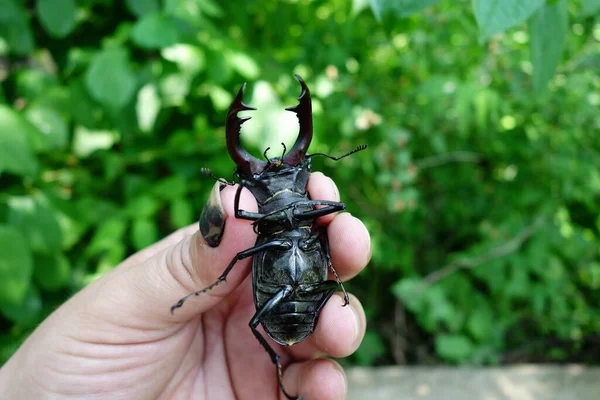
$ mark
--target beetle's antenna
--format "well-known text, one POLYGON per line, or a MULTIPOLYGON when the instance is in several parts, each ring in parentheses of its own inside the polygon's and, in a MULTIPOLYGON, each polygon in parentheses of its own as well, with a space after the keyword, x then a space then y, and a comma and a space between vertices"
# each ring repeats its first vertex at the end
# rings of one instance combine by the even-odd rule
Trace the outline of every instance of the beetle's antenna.
POLYGON ((367 149, 368 146, 365 144, 361 145, 358 146, 358 147, 351 151, 342 155, 337 157, 322 153, 315 153, 308 155, 307 156, 307 157, 320 156, 324 156, 335 161, 337 161, 360 151, 367 149))
POLYGON ((281 159, 283 159, 285 154, 287 150, 285 143, 282 142, 281 144, 283 147, 283 153, 282 151, 281 159))
POLYGON ((268 163, 270 163, 270 159, 268 158, 267 153, 270 149, 270 147, 267 147, 264 152, 263 155, 265 159, 266 159, 268 163))
POLYGON ((216 177, 209 168, 201 168, 201 172, 206 176, 210 177, 223 184, 231 186, 235 185, 235 182, 230 182, 223 178, 216 177))

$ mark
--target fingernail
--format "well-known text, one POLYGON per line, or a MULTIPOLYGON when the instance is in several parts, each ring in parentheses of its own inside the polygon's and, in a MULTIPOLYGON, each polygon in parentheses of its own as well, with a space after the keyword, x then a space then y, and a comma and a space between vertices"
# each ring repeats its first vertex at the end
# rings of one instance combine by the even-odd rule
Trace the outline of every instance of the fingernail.
POLYGON ((358 341, 361 333, 361 319, 357 309, 356 309, 352 303, 352 298, 350 298, 350 304, 349 304, 353 314, 354 320, 354 337, 352 343, 356 343, 357 339, 358 341))
POLYGON ((216 182, 211 191, 208 198, 205 203, 201 212, 199 223, 200 231, 204 239, 210 247, 218 247, 223 235, 227 216, 221 200, 220 191, 226 186, 218 182, 216 182))

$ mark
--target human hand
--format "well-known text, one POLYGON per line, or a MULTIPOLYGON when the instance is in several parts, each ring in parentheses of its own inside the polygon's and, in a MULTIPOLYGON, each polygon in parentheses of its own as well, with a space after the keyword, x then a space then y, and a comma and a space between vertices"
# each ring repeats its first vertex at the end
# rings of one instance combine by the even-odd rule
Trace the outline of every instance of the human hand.
MULTIPOLYGON (((227 187, 221 193, 222 202, 228 215, 223 239, 217 248, 208 247, 194 224, 129 257, 110 273, 80 291, 45 320, 0 370, 0 393, 11 399, 66 398, 123 399, 283 399, 276 381, 275 369, 268 355, 251 332, 248 323, 255 312, 252 293, 249 259, 239 261, 229 275, 227 281, 209 292, 191 299, 173 315, 169 311, 172 304, 185 295, 213 283, 237 253, 253 246, 256 237, 249 222, 234 218, 233 203, 235 188, 227 187)), ((284 370, 283 381, 288 393, 302 395, 307 399, 342 399, 346 397, 347 385, 343 370, 334 360, 318 358, 325 354, 337 357, 347 356, 357 349, 365 333, 366 319, 360 302, 352 295, 349 307, 341 307, 344 298, 334 294, 324 307, 314 333, 303 342, 290 347, 282 347, 270 342, 282 359, 284 370)), ((327 226, 333 264, 344 281, 358 274, 369 262, 371 251, 368 231, 361 222, 347 213, 322 217, 319 222, 327 226)), ((339 201, 337 189, 331 180, 320 173, 313 173, 307 186, 312 198, 339 201)), ((244 190, 240 207, 249 210, 256 206, 252 196, 244 190)))

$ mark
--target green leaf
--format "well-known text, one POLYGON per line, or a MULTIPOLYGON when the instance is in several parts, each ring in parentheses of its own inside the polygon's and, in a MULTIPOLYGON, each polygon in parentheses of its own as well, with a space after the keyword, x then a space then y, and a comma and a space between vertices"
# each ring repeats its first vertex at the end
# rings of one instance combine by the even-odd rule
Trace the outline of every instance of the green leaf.
POLYGON ((37 169, 37 162, 28 139, 37 132, 30 132, 36 129, 30 125, 23 117, 8 107, 0 104, 0 158, 2 162, 4 170, 10 172, 20 175, 32 176, 37 169))
POLYGON ((492 311, 489 306, 485 303, 480 303, 475 310, 468 319, 467 323, 467 327, 472 336, 477 339, 481 341, 485 340, 489 337, 492 332, 492 329, 494 325, 494 320, 493 316, 492 311))
POLYGON ((25 237, 15 228, 5 225, 0 225, 0 304, 5 305, 17 305, 21 303, 30 285, 30 281, 33 270, 33 265, 32 256, 25 237))
POLYGON ((45 256, 36 256, 35 258, 34 277, 38 285, 45 290, 52 292, 59 290, 67 286, 71 277, 71 266, 67 257, 63 254, 59 252, 55 252, 57 253, 45 256))
POLYGON ((379 21, 387 14, 393 14, 398 17, 406 17, 419 12, 423 11, 423 10, 440 2, 442 0, 368 0, 375 18, 379 21))
POLYGON ((70 111, 74 121, 83 126, 90 129, 94 129, 98 127, 100 118, 103 112, 102 108, 92 99, 85 87, 83 79, 70 80, 69 86, 70 98, 70 111))
POLYGON ((21 1, 13 0, 0 0, 0 33, 0 37, 5 38, 10 52, 21 55, 28 54, 32 52, 34 45, 34 40, 33 35, 26 11, 23 6, 21 1))
POLYGON ((53 254, 59 251, 62 247, 62 231, 58 221, 53 210, 46 206, 42 202, 31 197, 22 196, 9 198, 8 203, 9 208, 8 219, 9 224, 20 230, 27 240, 30 248, 34 251, 45 254, 53 254))
POLYGON ((174 45, 179 40, 179 36, 176 23, 171 17, 158 13, 153 13, 145 16, 135 24, 132 33, 132 41, 142 48, 151 49, 162 49, 174 45))
POLYGON ((86 73, 85 78, 85 84, 90 93, 95 100, 106 106, 120 108, 126 105, 130 100, 134 93, 136 84, 136 78, 130 66, 128 51, 124 48, 107 48, 96 55, 86 73))
POLYGON ((130 12, 131 12, 138 17, 141 17, 147 14, 154 12, 159 11, 160 7, 159 0, 125 0, 126 5, 130 12))
POLYGON ((69 131, 67 123, 59 113, 53 109, 45 106, 33 104, 25 112, 25 116, 30 123, 37 128, 39 133, 36 137, 36 141, 33 145, 34 149, 39 152, 44 152, 54 150, 58 150, 64 148, 67 143, 69 131))
POLYGON ((96 229, 88 247, 85 251, 87 255, 92 256, 108 251, 116 245, 122 243, 125 231, 126 231, 126 223, 122 220, 118 218, 113 218, 105 221, 96 229))
POLYGON ((530 44, 533 69, 533 86, 535 91, 538 92, 544 89, 548 82, 553 76, 562 56, 566 44, 567 36, 569 31, 568 22, 568 15, 567 0, 560 0, 553 4, 547 4, 534 15, 530 22, 530 30, 531 40, 530 44), (552 26, 552 30, 547 28, 552 26))
POLYGON ((76 24, 76 7, 75 0, 37 0, 36 7, 36 11, 42 25, 50 35, 59 38, 64 37, 71 33, 76 24))
POLYGON ((18 324, 26 326, 34 326, 40 321, 43 308, 43 303, 38 290, 34 286, 30 286, 25 296, 24 301, 17 305, 6 305, 1 307, 1 312, 5 317, 18 324))
POLYGON ((497 33, 502 32, 514 26, 523 22, 544 4, 546 0, 473 0, 473 5, 476 19, 480 29, 482 39, 486 39, 497 33))
POLYGON ((364 338, 359 347, 356 351, 354 355, 356 358, 359 365, 367 366, 371 365, 375 362, 377 358, 385 354, 386 348, 383 340, 379 334, 371 330, 367 330, 365 334, 364 338))
POLYGON ((171 225, 175 228, 181 228, 188 225, 194 221, 193 214, 193 209, 191 205, 187 200, 183 198, 179 198, 172 201, 170 205, 170 217, 171 225))
POLYGON ((146 218, 141 218, 134 220, 132 227, 132 241, 135 249, 140 250, 156 242, 159 236, 157 227, 155 223, 152 219, 146 218))
POLYGON ((147 195, 139 195, 128 202, 125 209, 125 213, 129 216, 135 218, 148 218, 152 216, 157 212, 160 207, 159 201, 155 198, 151 196, 147 195))
POLYGON ((392 287, 392 292, 397 298, 403 301, 408 309, 413 312, 419 313, 424 305, 424 291, 428 288, 425 288, 421 280, 416 278, 405 278, 395 283, 392 287))
POLYGON ((159 181, 154 185, 152 189, 152 193, 161 198, 167 200, 174 200, 179 198, 185 195, 187 191, 187 183, 185 178, 181 175, 172 175, 171 177, 163 179, 159 181))
POLYGON ((587 17, 596 15, 596 14, 600 13, 600 0, 583 0, 584 5, 581 14, 583 17, 587 17))
POLYGON ((443 334, 436 337, 435 342, 436 352, 442 357, 450 361, 458 362, 466 360, 470 357, 474 350, 473 344, 468 337, 461 335, 455 335, 443 334))

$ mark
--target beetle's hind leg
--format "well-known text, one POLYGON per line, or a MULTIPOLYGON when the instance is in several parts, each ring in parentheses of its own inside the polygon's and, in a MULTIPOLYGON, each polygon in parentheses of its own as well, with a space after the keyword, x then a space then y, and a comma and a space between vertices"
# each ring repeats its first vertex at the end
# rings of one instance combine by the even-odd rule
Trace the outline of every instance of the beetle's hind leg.
POLYGON ((267 242, 238 253, 233 259, 224 271, 215 282, 201 290, 191 293, 182 298, 175 304, 171 308, 171 313, 173 313, 176 309, 180 307, 190 298, 208 292, 226 280, 227 276, 233 268, 236 262, 260 252, 272 249, 285 250, 289 249, 291 245, 288 241, 280 240, 272 240, 274 241, 267 242))
POLYGON ((329 242, 325 227, 321 227, 318 231, 321 239, 324 252, 326 256, 328 265, 332 272, 337 282, 341 287, 344 297, 344 303, 342 306, 344 307, 349 304, 349 298, 348 294, 345 289, 343 283, 333 265, 331 261, 329 242))
POLYGON ((302 400, 290 395, 284 388, 282 376, 282 369, 280 359, 281 358, 269 344, 257 329, 259 323, 261 323, 262 318, 272 310, 294 290, 289 284, 278 292, 272 297, 258 310, 249 323, 252 332, 263 347, 269 354, 272 361, 276 368, 277 379, 279 387, 288 400, 302 400))

